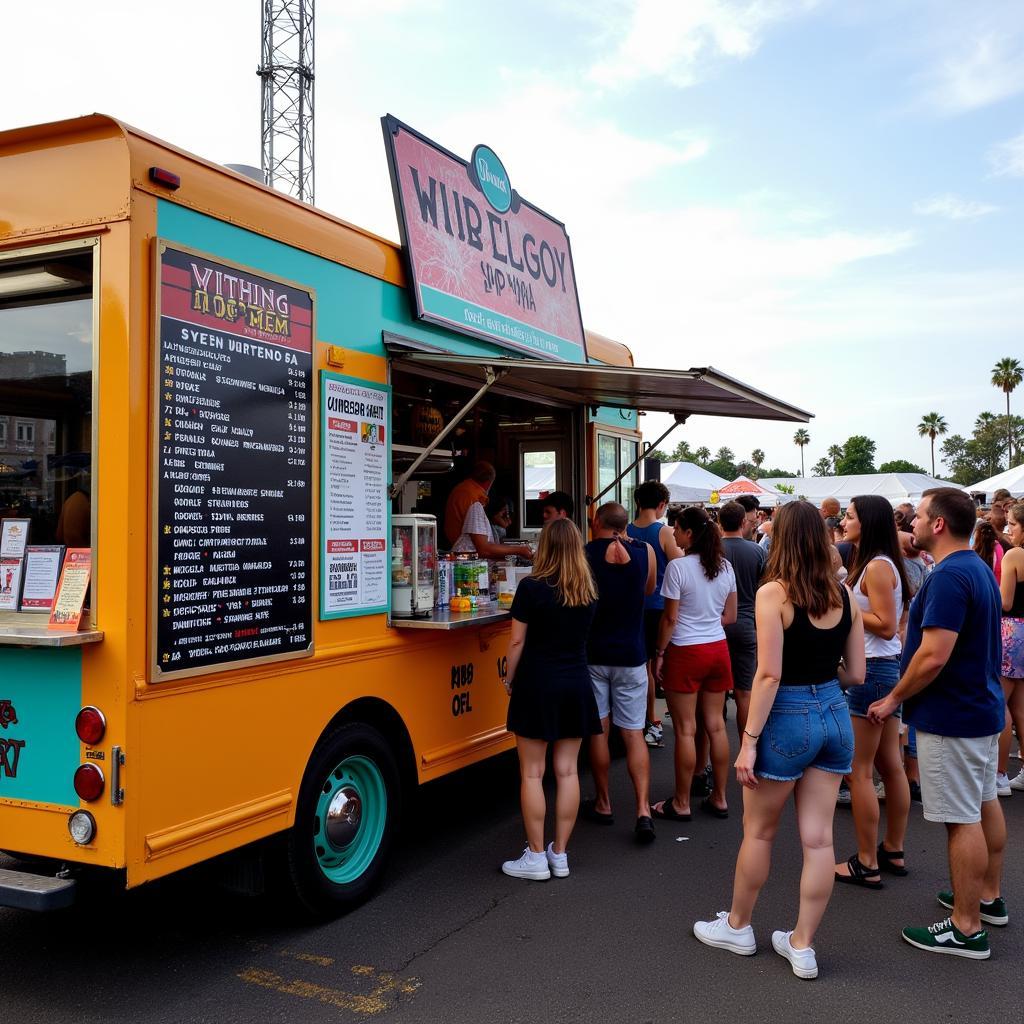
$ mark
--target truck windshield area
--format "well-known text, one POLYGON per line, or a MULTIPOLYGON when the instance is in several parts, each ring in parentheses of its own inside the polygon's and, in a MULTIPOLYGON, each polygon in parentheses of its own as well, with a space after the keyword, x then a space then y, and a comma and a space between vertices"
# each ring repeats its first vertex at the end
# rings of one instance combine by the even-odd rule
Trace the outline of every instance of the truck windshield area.
POLYGON ((70 547, 91 547, 92 510, 93 361, 94 349, 93 247, 79 245, 67 251, 49 249, 0 258, 0 517, 30 521, 28 544, 60 544, 70 547))

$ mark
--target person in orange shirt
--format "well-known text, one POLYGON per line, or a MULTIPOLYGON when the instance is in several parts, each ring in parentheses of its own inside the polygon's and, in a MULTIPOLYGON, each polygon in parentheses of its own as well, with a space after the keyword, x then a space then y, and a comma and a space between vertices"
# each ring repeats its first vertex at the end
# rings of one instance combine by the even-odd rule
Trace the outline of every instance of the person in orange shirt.
POLYGON ((479 503, 486 509, 490 489, 496 477, 496 472, 493 465, 485 461, 478 461, 474 465, 470 475, 453 489, 448 498, 444 518, 444 531, 450 546, 454 545, 462 533, 467 512, 474 503, 479 503))

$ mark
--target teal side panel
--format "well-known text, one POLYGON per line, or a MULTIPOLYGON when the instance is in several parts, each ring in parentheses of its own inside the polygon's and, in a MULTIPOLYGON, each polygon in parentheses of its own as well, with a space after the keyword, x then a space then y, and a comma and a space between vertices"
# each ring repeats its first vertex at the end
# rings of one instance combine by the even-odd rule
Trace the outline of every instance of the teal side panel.
POLYGON ((627 429, 637 429, 638 417, 636 410, 615 408, 600 407, 595 414, 588 414, 589 421, 611 426, 627 429))
POLYGON ((161 239, 201 251, 213 257, 292 281, 315 291, 316 340, 383 357, 382 330, 426 343, 453 354, 484 355, 501 354, 504 349, 422 323, 414 318, 406 290, 318 256, 164 200, 158 200, 157 230, 161 239))
MULTIPOLYGON (((73 725, 81 705, 81 647, 64 648, 0 648, 0 798, 12 799, 78 807, 79 801, 73 787, 73 775, 80 762, 80 744, 73 725)), ((5 844, 13 841, 13 837, 5 837, 5 844)))

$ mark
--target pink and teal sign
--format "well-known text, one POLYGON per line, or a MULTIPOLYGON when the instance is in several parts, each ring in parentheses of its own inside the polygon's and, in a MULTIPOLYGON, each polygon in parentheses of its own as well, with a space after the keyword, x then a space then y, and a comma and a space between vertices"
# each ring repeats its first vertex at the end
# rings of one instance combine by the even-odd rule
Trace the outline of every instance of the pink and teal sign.
POLYGON ((564 225, 518 196, 498 155, 487 146, 477 145, 468 163, 388 115, 382 120, 401 232, 418 317, 535 357, 585 363, 586 349, 569 241, 564 225))

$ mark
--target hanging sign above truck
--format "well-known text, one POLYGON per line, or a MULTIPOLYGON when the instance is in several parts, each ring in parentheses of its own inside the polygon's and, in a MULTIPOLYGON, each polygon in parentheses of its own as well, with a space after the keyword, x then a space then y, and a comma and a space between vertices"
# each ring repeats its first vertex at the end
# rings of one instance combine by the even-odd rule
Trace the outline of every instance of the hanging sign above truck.
POLYGON ((487 146, 477 145, 468 163, 387 114, 382 121, 403 246, 418 318, 524 353, 555 361, 586 362, 586 348, 569 241, 564 225, 523 199, 513 188, 500 158, 487 146))
POLYGON ((313 295, 305 289, 160 241, 158 248, 154 455, 153 626, 151 636, 155 678, 198 673, 311 652, 312 554, 313 295))

